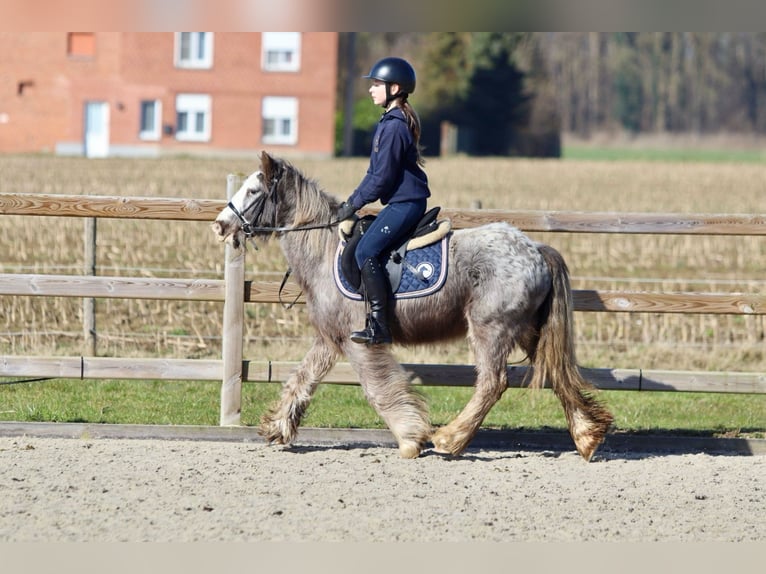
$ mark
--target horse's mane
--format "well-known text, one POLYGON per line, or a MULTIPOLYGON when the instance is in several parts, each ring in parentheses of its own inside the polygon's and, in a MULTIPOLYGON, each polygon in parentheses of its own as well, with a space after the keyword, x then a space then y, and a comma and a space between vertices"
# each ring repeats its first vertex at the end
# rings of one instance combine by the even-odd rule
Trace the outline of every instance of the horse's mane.
MULTIPOLYGON (((292 189, 294 196, 294 218, 291 225, 295 227, 330 224, 337 209, 338 200, 327 193, 321 188, 317 180, 306 176, 298 169, 288 162, 283 160, 283 165, 285 182, 283 185, 292 189)), ((325 244, 328 235, 319 230, 306 233, 297 234, 303 237, 310 249, 321 249, 325 244)), ((332 233, 333 239, 336 234, 332 233)))

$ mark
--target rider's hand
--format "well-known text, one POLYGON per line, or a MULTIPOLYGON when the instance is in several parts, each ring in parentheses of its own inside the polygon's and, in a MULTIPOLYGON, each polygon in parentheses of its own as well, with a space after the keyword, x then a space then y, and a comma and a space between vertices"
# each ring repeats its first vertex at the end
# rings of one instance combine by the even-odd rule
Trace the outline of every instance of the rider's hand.
POLYGON ((353 205, 349 203, 344 201, 340 206, 336 214, 336 216, 338 221, 343 221, 352 217, 356 213, 357 209, 353 205))

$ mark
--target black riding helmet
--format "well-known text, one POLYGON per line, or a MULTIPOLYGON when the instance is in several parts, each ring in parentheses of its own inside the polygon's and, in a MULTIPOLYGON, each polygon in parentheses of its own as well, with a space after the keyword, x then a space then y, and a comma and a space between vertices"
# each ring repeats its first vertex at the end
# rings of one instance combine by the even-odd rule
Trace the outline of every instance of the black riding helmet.
POLYGON ((375 79, 386 83, 386 107, 392 99, 398 97, 403 97, 414 92, 416 84, 416 77, 415 72, 411 65, 405 60, 397 57, 387 57, 380 60, 373 65, 369 73, 362 77, 370 79, 375 79), (400 92, 393 97, 390 93, 390 83, 397 83, 400 87, 400 92))

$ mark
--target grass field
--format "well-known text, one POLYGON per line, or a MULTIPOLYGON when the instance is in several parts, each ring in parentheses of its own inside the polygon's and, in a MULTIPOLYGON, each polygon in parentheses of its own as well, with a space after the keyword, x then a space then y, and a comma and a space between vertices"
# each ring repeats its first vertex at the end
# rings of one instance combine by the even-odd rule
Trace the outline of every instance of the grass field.
POLYGON ((593 134, 589 139, 582 139, 571 135, 565 136, 562 151, 563 158, 567 160, 632 161, 714 163, 766 163, 766 141, 758 136, 728 135, 724 134, 703 136, 685 135, 646 135, 636 136, 625 133, 619 134, 593 134))
POLYGON ((762 163, 766 161, 766 152, 762 149, 699 149, 695 150, 674 148, 659 149, 653 148, 618 149, 611 147, 585 146, 572 146, 565 148, 564 160, 627 161, 671 162, 718 163, 762 163))
MULTIPOLYGON (((681 158, 661 153, 650 158, 593 156, 589 159, 544 160, 455 158, 430 160, 426 165, 433 193, 431 204, 461 209, 479 200, 483 208, 582 211, 711 213, 763 213, 766 194, 766 162, 753 157, 688 155, 681 158)), ((531 235, 559 249, 569 264, 575 288, 732 292, 763 292, 766 244, 763 238, 735 237, 537 233, 531 235)), ((578 358, 585 367, 751 371, 766 372, 764 316, 680 315, 577 313, 578 358)), ((92 160, 38 156, 0 156, 0 192, 215 198, 224 199, 226 173, 253 171, 256 159, 220 159, 92 160)), ((217 420, 217 385, 169 383, 55 382, 0 386, 0 420, 76 420, 215 424, 217 420)), ((97 300, 98 355, 220 358, 221 303, 97 300)), ((223 278, 223 249, 204 223, 100 220, 98 224, 98 275, 223 278)), ((766 400, 761 396, 637 394, 603 393, 617 411, 618 425, 625 429, 680 428, 726 432, 766 430, 766 400)), ((83 347, 80 299, 0 297, 0 355, 79 355, 83 347)), ((0 220, 0 272, 81 274, 83 266, 83 220, 4 216, 0 220)), ((278 305, 249 305, 247 311, 245 356, 252 359, 299 360, 307 347, 310 333, 303 308, 286 311, 278 305)), ((523 391, 509 391, 487 421, 489 425, 562 426, 557 407, 547 402, 547 393, 532 395, 523 391)), ((357 388, 326 387, 321 392, 305 423, 329 425, 348 408, 358 413, 335 423, 362 426, 379 424, 357 388)), ((336 196, 346 197, 366 170, 366 159, 296 160, 296 165, 336 196)), ((471 353, 464 343, 396 351, 403 362, 471 363, 471 353)), ((275 243, 248 253, 249 278, 279 280, 287 267, 275 243)), ((470 389, 426 389, 437 422, 458 411, 470 389)), ((277 386, 246 384, 242 420, 251 425, 277 386)))

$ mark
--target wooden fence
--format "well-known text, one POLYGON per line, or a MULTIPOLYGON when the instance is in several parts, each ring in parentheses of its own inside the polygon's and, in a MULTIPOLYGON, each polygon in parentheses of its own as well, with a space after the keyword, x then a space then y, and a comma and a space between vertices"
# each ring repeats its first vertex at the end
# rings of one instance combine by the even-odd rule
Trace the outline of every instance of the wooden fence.
MULTIPOLYGON (((279 303, 279 283, 245 280, 245 253, 226 246, 224 280, 215 280, 27 274, 0 274, 0 295, 224 301, 222 360, 108 358, 104 357, 0 357, 0 377, 48 377, 94 379, 222 380, 220 425, 239 425, 242 381, 282 382, 297 364, 293 362, 253 361, 243 359, 244 303, 279 303)), ((766 236, 766 215, 747 215, 620 213, 597 213, 442 209, 441 216, 450 218, 455 228, 471 227, 493 221, 505 221, 525 231, 591 233, 730 235, 766 236)), ((220 200, 32 194, 0 193, 0 214, 16 215, 199 221, 212 221, 227 202, 220 200)), ((574 290, 575 310, 589 312, 630 312, 766 315, 766 294, 676 293, 635 291, 574 290)), ((653 390, 766 393, 766 373, 659 371, 602 368, 583 370, 586 377, 600 389, 649 391, 653 390)), ((405 364, 416 384, 446 386, 473 386, 473 365, 405 364)), ((325 378, 325 383, 358 384, 356 376, 348 363, 339 363, 325 378)), ((523 385, 526 366, 508 366, 510 388, 523 385)), ((281 299, 303 301, 295 287, 285 286, 281 299)), ((239 178, 230 174, 227 180, 228 197, 238 188, 239 178)))

